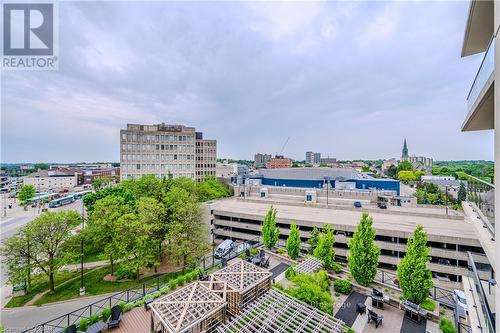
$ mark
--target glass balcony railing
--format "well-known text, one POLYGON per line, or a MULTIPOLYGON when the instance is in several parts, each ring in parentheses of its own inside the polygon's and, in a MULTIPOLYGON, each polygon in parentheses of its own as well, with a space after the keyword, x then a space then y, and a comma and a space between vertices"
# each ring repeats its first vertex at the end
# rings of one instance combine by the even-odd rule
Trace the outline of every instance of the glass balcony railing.
POLYGON ((495 201, 494 203, 495 196, 494 192, 496 186, 483 180, 469 175, 468 183, 467 188, 467 200, 476 204, 479 209, 480 209, 482 217, 491 225, 486 227, 494 229, 495 219, 495 201))
POLYGON ((495 69, 495 38, 492 38, 475 79, 470 90, 467 100, 468 104, 468 111, 471 111, 474 105, 488 80, 495 69))

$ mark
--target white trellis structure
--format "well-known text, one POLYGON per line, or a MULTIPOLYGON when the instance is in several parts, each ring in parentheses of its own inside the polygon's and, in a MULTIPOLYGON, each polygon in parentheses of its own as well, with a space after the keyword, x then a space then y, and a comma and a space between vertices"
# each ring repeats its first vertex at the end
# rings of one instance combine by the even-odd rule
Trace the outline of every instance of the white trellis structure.
POLYGON ((316 309, 311 306, 292 297, 278 290, 272 289, 266 293, 242 311, 238 316, 234 318, 226 324, 222 325, 217 328, 217 333, 230 332, 277 333, 285 332, 302 333, 332 333, 347 332, 348 328, 342 321, 316 309))
MULTIPOLYGON (((215 272, 210 275, 208 283, 215 286, 217 282, 222 282, 226 284, 224 287, 224 295, 227 302, 227 310, 229 314, 236 315, 248 304, 254 301, 268 290, 271 285, 272 273, 269 271, 246 261, 239 259, 237 261, 215 272)), ((214 288, 209 286, 209 289, 216 291, 222 287, 214 288)))
MULTIPOLYGON (((211 291, 205 284, 198 282, 194 282, 160 298, 151 304, 152 316, 153 323, 157 331, 172 333, 185 333, 214 332, 216 327, 225 321, 225 309, 226 303, 223 297, 225 293, 222 293, 222 298, 217 292, 211 291)), ((224 286, 220 287, 224 290, 224 286)))
POLYGON ((296 273, 303 274, 310 273, 321 270, 324 266, 323 262, 319 259, 314 257, 309 257, 303 261, 293 268, 296 273))

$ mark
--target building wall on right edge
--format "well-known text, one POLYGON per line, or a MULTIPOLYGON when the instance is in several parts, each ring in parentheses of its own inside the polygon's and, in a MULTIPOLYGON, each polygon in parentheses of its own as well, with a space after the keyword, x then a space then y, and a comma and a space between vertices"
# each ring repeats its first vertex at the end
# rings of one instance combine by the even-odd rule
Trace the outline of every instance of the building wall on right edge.
MULTIPOLYGON (((499 68, 500 64, 500 48, 496 46, 495 53, 495 75, 494 106, 495 107, 494 114, 494 147, 495 171, 494 175, 496 185, 500 177, 500 89, 497 89, 496 85, 500 84, 500 72, 499 68)), ((494 32, 497 46, 498 44, 500 21, 500 7, 495 0, 494 7, 494 32)), ((495 241, 495 271, 500 273, 500 243, 495 241)), ((497 313, 500 305, 500 284, 496 283, 495 302, 495 312, 497 313)), ((497 210, 495 217, 495 235, 500 235, 500 215, 497 210)), ((495 207, 500 207, 500 191, 496 190, 495 193, 495 207)), ((496 332, 500 332, 500 321, 497 314, 497 318, 495 325, 496 332)))

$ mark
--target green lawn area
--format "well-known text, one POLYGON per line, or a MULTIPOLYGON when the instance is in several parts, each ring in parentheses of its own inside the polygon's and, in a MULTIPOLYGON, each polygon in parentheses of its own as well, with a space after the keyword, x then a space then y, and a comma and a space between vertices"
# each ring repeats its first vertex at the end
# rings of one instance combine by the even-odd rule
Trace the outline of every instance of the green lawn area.
MULTIPOLYGON (((92 296, 119 291, 134 287, 138 287, 139 284, 143 282, 154 278, 155 276, 149 276, 138 280, 118 282, 103 281, 103 278, 110 273, 110 266, 106 266, 89 271, 89 272, 84 275, 84 283, 86 290, 86 296, 92 296)), ((76 279, 60 287, 56 287, 55 292, 46 294, 34 303, 39 305, 71 299, 79 297, 80 280, 76 279)), ((175 277, 182 274, 182 271, 168 274, 161 278, 161 283, 163 284, 175 277)))
MULTIPOLYGON (((32 290, 24 296, 20 296, 14 297, 5 305, 6 308, 10 308, 23 306, 35 296, 35 295, 48 289, 49 287, 48 277, 45 275, 37 275, 32 278, 32 290)), ((63 271, 56 274, 54 278, 56 287, 62 283, 71 279, 79 276, 80 271, 63 271)))
MULTIPOLYGON (((99 253, 87 253, 89 254, 84 254, 84 263, 87 263, 105 260, 109 259, 104 255, 99 253)), ((77 257, 73 260, 71 260, 67 263, 70 264, 76 264, 81 262, 81 261, 80 257, 77 257)))

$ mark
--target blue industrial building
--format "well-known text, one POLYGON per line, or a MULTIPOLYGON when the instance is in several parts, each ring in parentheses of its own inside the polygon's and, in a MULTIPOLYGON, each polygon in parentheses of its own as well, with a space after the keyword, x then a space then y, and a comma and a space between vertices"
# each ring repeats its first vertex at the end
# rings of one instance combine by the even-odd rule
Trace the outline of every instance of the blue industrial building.
POLYGON ((398 180, 386 179, 377 179, 361 174, 354 170, 350 169, 322 168, 293 168, 289 169, 277 169, 259 170, 259 174, 250 176, 249 178, 259 180, 262 185, 284 187, 311 188, 324 188, 329 181, 329 188, 337 188, 336 183, 354 183, 356 189, 365 190, 374 189, 378 190, 395 191, 398 196, 400 195, 400 183, 398 180))

